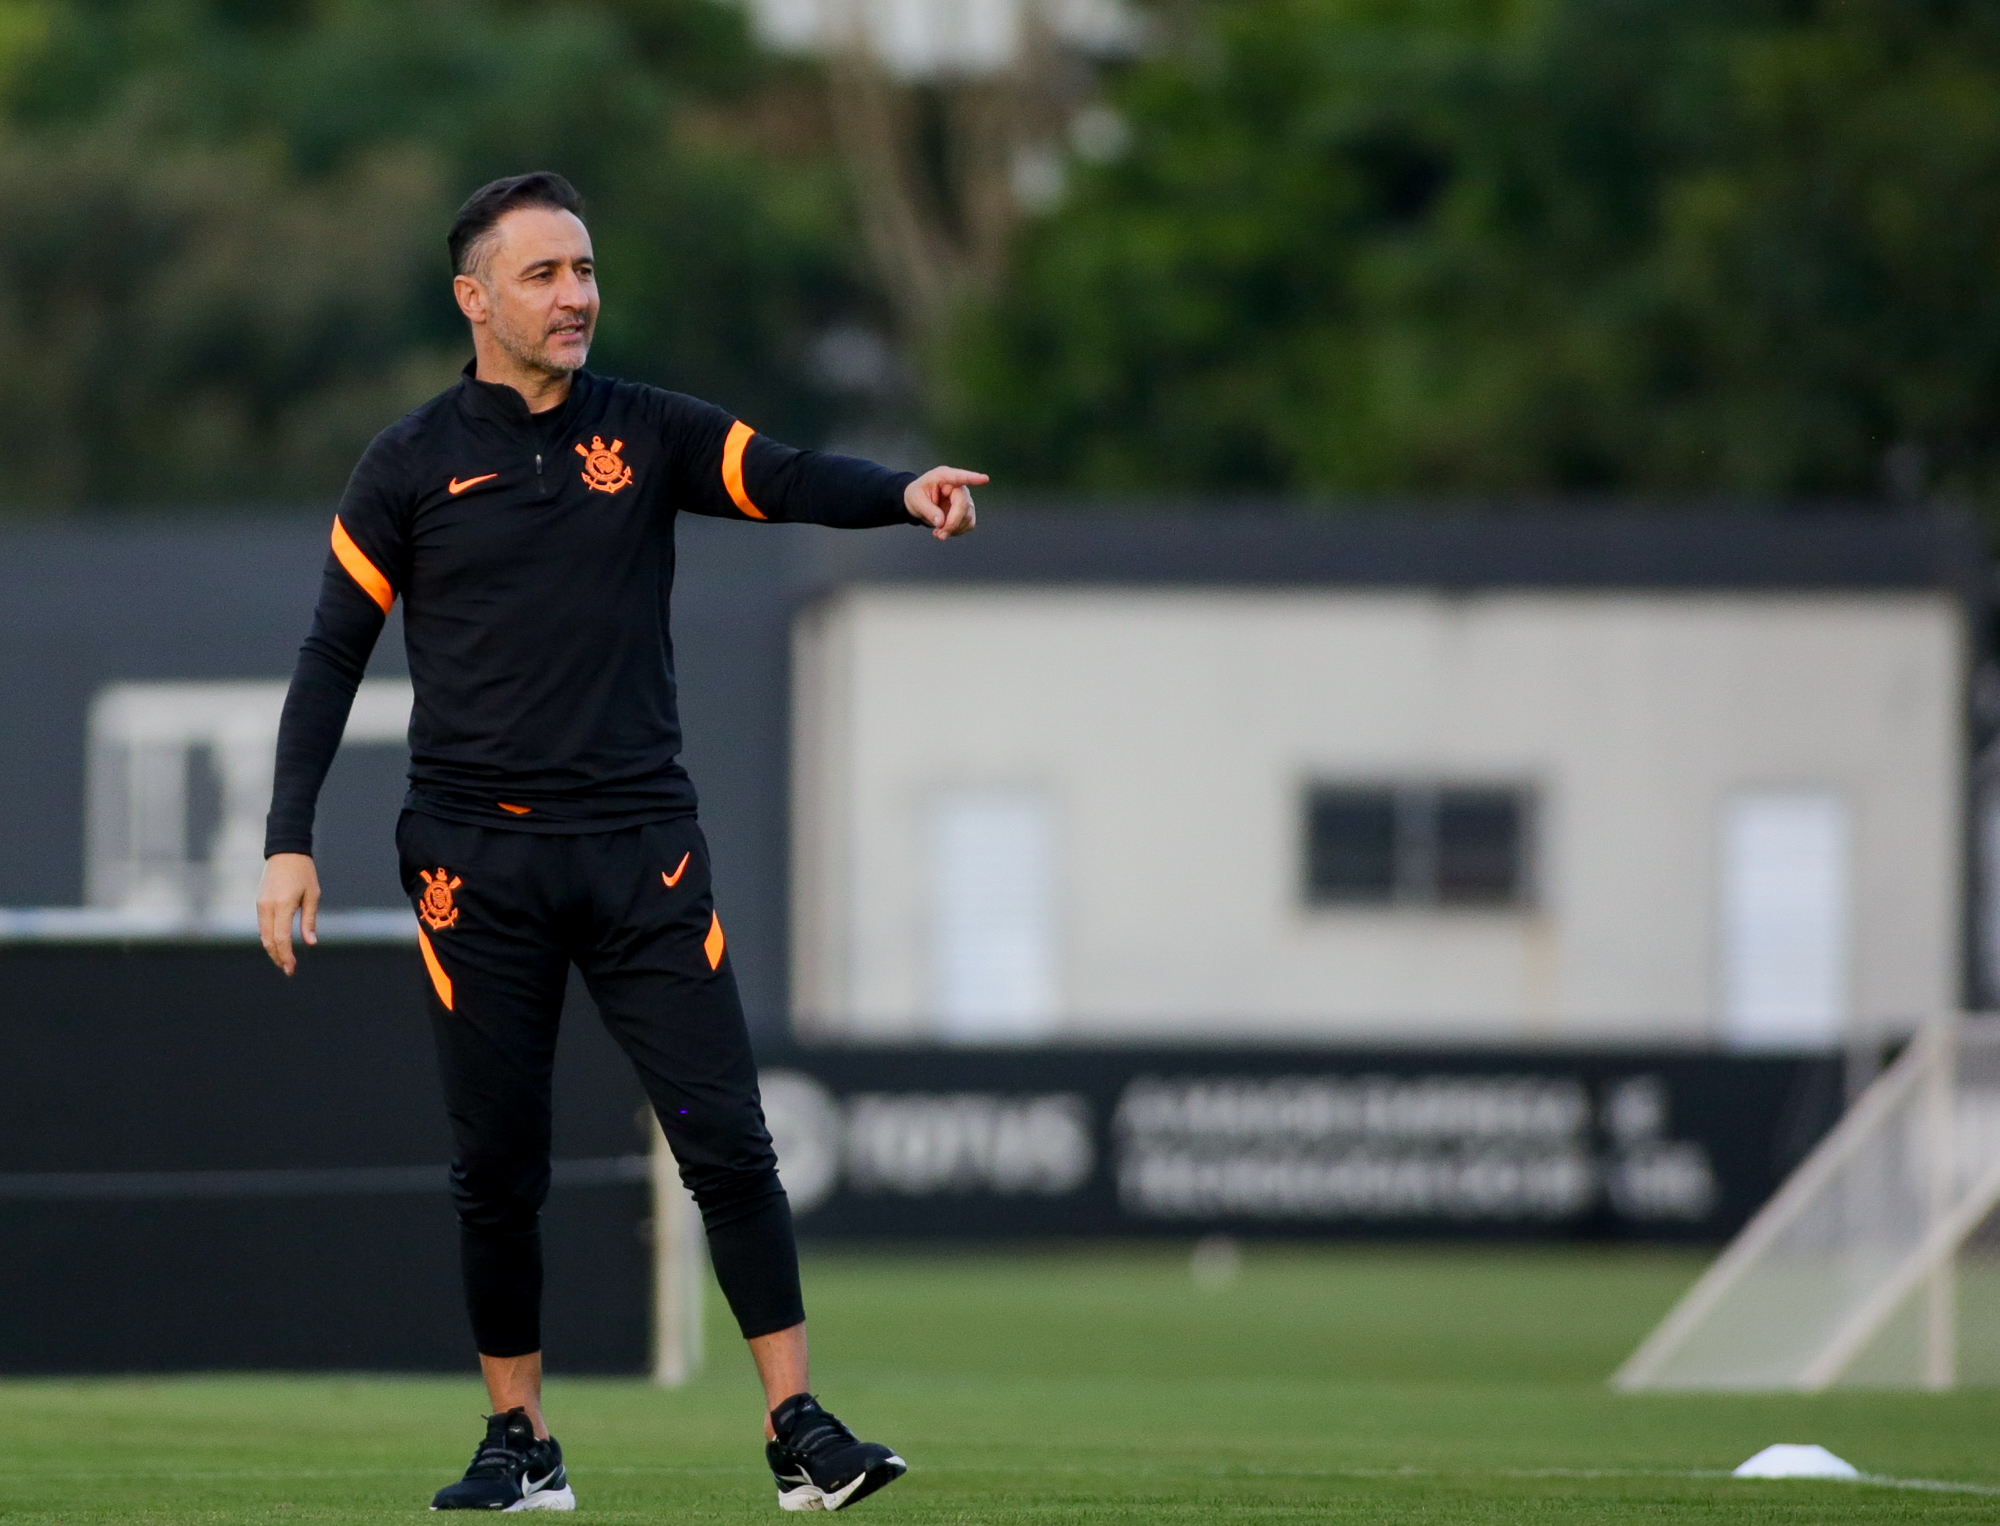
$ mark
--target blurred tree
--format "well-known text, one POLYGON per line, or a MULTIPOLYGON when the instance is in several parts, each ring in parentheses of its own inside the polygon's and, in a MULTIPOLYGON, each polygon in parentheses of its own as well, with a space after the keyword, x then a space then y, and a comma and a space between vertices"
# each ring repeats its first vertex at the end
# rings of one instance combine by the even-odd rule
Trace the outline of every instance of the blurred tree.
POLYGON ((16 362, 0 374, 0 435, 9 467, 2 490, 12 502, 39 505, 138 499, 258 498, 337 487, 359 446, 395 415, 442 386, 459 363, 455 350, 411 343, 413 295, 440 263, 430 240, 439 202, 436 166, 420 153, 375 153, 315 185, 301 185, 268 150, 160 144, 142 115, 123 113, 59 144, 0 141, 0 343, 16 362))
POLYGON ((1838 495, 1943 491, 2000 500, 2000 8, 1986 0, 1177 0, 1169 45, 1125 72, 1112 97, 1126 130, 1074 160, 1068 203, 1023 232, 1003 294, 966 313, 937 371, 939 427, 954 451, 1005 477, 1095 491, 1153 487, 1343 492, 1838 495))
POLYGON ((715 398, 775 433, 811 442, 836 424, 838 400, 812 368, 813 339, 831 324, 871 311, 842 177, 811 91, 751 49, 739 10, 719 0, 586 0, 560 7, 475 0, 0 0, 0 336, 16 363, 0 372, 0 501, 18 505, 287 498, 335 491, 372 433, 451 380, 470 349, 450 300, 441 240, 455 205, 480 182, 532 166, 563 170, 589 197, 607 303, 594 365, 715 398))

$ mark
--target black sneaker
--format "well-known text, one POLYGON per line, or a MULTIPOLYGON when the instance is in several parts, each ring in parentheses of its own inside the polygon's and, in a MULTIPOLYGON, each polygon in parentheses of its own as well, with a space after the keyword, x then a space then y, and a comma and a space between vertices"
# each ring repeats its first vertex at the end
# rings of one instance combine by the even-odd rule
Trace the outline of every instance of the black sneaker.
POLYGON ((431 1510, 475 1509, 511 1512, 542 1509, 567 1511, 575 1508, 575 1496, 568 1484, 559 1444, 552 1438, 537 1440, 525 1409, 517 1408, 487 1418, 487 1433, 462 1479, 435 1494, 431 1510))
POLYGON ((771 1414, 777 1439, 766 1444, 767 1459, 777 1483, 780 1506, 787 1511, 838 1510, 859 1501, 904 1474, 908 1465, 886 1446, 858 1441, 843 1423, 820 1407, 813 1395, 803 1392, 786 1399, 771 1414))

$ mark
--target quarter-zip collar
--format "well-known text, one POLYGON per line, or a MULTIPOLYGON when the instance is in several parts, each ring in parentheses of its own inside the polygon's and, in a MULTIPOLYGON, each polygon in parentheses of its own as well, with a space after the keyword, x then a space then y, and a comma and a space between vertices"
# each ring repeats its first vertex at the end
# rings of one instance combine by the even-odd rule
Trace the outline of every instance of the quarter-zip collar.
POLYGON ((580 395, 595 382, 589 372, 580 370, 574 375, 568 395, 557 407, 538 414, 530 411, 522 394, 509 385, 484 381, 476 378, 476 357, 462 368, 459 404, 470 417, 518 431, 533 431, 546 438, 561 431, 577 406, 580 395))

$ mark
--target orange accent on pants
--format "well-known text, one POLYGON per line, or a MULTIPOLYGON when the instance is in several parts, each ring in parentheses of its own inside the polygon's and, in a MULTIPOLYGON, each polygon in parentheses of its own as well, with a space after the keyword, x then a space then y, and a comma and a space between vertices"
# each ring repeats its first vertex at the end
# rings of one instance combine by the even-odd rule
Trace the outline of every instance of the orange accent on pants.
POLYGON ((736 507, 749 518, 764 520, 768 517, 757 508, 747 492, 743 476, 743 456, 748 443, 756 432, 739 420, 732 423, 724 444, 721 473, 725 488, 736 507))
POLYGON ((718 914, 712 911, 711 926, 705 938, 703 947, 712 970, 717 969, 724 952, 725 941, 718 914))
MULTIPOLYGON (((421 952, 434 988, 443 1005, 449 1010, 454 1009, 453 985, 437 957, 429 939, 420 925, 417 934, 421 952)), ((720 936, 712 932, 711 937, 720 936)))
POLYGON ((514 815, 525 815, 532 813, 532 808, 504 802, 496 802, 501 809, 514 815))
POLYGON ((353 540, 336 514, 333 524, 331 544, 334 555, 360 588, 387 614, 391 608, 395 595, 391 584, 353 540))

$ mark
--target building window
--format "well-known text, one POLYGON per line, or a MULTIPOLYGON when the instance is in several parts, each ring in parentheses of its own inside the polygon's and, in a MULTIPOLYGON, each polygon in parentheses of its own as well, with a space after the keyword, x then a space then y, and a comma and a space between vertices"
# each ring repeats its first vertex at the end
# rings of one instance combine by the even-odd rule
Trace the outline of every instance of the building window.
POLYGON ((1525 904, 1529 897, 1528 855, 1532 802, 1529 792, 1516 787, 1419 784, 1385 785, 1313 785, 1306 794, 1306 897, 1314 905, 1416 905, 1510 907, 1525 904))

